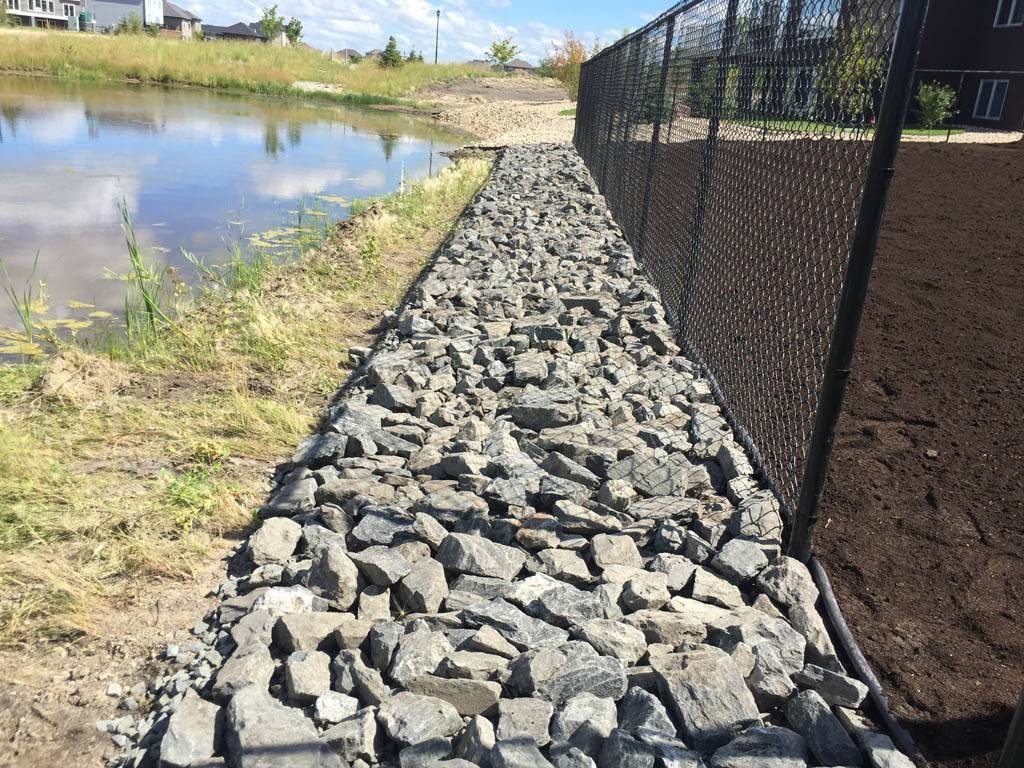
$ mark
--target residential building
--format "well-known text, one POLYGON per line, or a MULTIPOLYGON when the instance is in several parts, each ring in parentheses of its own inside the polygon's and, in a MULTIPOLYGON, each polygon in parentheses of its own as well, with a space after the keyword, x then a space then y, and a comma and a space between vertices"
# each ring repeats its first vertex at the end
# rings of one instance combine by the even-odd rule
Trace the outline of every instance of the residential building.
POLYGON ((163 0, 85 0, 84 9, 92 14, 95 22, 96 29, 102 31, 114 30, 120 22, 133 14, 138 17, 145 26, 151 26, 164 27, 164 5, 163 0))
POLYGON ((278 45, 285 46, 289 44, 286 36, 283 31, 271 42, 263 33, 259 22, 239 22, 229 26, 203 25, 203 34, 206 39, 240 40, 242 41, 272 43, 278 45))
POLYGON ((536 69, 533 65, 526 61, 518 58, 515 58, 505 64, 504 68, 506 72, 525 74, 532 74, 536 69))
POLYGON ((0 0, 6 4, 8 15, 23 26, 78 30, 79 26, 79 16, 82 10, 83 0, 0 0))
POLYGON ((1024 0, 930 0, 918 62, 917 82, 937 82, 949 85, 958 91, 957 113, 954 123, 1008 130, 1024 130, 1024 0))
POLYGON ((168 36, 179 37, 183 39, 191 39, 202 32, 201 19, 185 9, 167 0, 163 0, 163 13, 164 21, 162 29, 164 34, 168 36))

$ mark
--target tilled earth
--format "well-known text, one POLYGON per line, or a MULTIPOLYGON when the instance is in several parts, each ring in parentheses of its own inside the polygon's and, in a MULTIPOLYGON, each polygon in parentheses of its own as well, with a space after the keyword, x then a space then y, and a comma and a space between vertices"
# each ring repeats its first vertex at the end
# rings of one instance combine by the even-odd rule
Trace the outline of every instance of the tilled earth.
POLYGON ((445 766, 449 768, 698 768, 911 765, 858 711, 867 690, 845 674, 815 606, 818 592, 802 564, 779 555, 782 526, 775 497, 760 488, 703 381, 675 345, 657 294, 635 270, 633 258, 574 150, 548 146, 506 150, 487 185, 378 345, 341 393, 319 433, 306 440, 279 473, 279 488, 261 512, 262 523, 234 555, 217 610, 193 629, 194 641, 167 647, 171 670, 150 686, 146 713, 101 724, 125 749, 128 764, 180 766, 445 766))

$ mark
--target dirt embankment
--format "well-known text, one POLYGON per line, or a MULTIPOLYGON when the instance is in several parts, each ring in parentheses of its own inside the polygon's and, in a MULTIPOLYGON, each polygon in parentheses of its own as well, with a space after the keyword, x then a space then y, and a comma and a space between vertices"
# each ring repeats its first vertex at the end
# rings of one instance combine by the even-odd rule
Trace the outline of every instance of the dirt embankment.
POLYGON ((565 91, 557 81, 538 77, 510 77, 464 80, 441 86, 434 86, 416 94, 417 98, 423 98, 439 104, 437 117, 440 121, 478 137, 486 144, 513 145, 542 142, 568 143, 572 140, 575 123, 574 111, 575 103, 568 99, 565 91))
POLYGON ((894 708, 930 760, 947 768, 987 768, 995 766, 1024 677, 1024 540, 1024 421, 1021 395, 1024 382, 1024 239, 1024 145, 903 145, 883 230, 819 527, 818 549, 851 627, 886 688, 894 708))

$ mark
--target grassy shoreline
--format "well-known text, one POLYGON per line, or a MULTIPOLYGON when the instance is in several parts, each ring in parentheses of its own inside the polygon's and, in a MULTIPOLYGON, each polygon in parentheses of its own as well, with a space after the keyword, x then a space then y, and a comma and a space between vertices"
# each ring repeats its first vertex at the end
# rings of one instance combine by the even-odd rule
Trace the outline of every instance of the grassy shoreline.
POLYGON ((376 105, 420 106, 410 94, 425 86, 470 77, 494 76, 489 70, 461 64, 408 63, 397 69, 386 69, 369 60, 354 64, 333 61, 319 52, 301 47, 280 47, 228 41, 184 41, 136 35, 115 36, 35 31, 0 31, 0 74, 48 75, 64 80, 90 82, 129 82, 185 85, 271 96, 299 96, 358 106, 376 105), (328 88, 311 90, 295 86, 302 82, 325 84, 328 88))
POLYGON ((307 433, 346 374, 348 346, 367 343, 381 314, 394 306, 488 176, 488 161, 464 160, 403 194, 361 203, 325 242, 289 263, 264 262, 241 272, 222 272, 203 295, 139 346, 126 345, 114 357, 69 345, 47 363, 0 366, 0 646, 88 633, 95 612, 153 578, 183 578, 195 573, 223 535, 243 530, 266 490, 267 473, 307 433))

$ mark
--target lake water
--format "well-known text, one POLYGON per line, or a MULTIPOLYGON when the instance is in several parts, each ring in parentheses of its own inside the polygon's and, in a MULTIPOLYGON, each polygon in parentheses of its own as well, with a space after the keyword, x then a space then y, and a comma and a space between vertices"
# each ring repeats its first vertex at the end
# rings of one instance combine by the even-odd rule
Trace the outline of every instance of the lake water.
MULTIPOLYGON (((0 259, 6 272, 5 282, 21 292, 28 283, 37 294, 43 281, 44 322, 65 332, 116 312, 123 306, 126 285, 117 278, 129 269, 119 206, 128 207, 139 243, 153 263, 170 265, 185 283, 199 279, 182 248, 211 264, 226 258, 228 241, 280 251, 293 245, 297 210, 308 225, 346 216, 350 199, 389 193, 397 189, 402 179, 415 180, 437 172, 447 161, 439 153, 460 143, 458 136, 440 131, 430 122, 400 114, 223 94, 199 89, 69 84, 36 78, 0 77, 0 259)), ((18 317, 9 302, 0 298, 0 328, 18 327, 18 317)))

